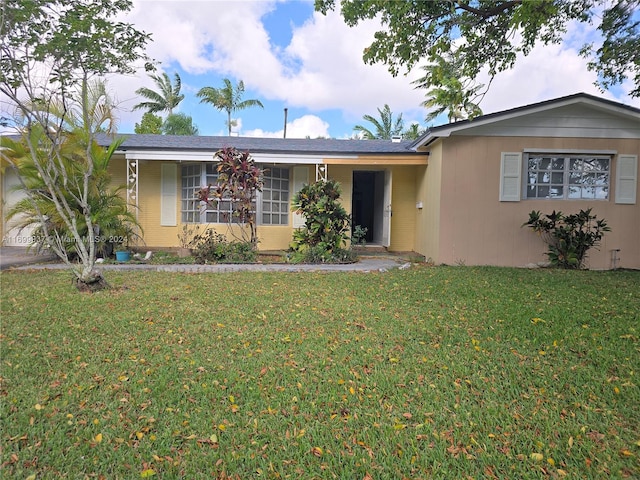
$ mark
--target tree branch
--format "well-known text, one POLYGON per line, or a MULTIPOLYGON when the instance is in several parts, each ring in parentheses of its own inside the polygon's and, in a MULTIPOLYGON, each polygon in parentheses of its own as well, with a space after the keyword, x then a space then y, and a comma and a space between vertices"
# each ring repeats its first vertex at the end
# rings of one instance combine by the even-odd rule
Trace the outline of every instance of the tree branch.
POLYGON ((483 19, 487 19, 493 17, 513 8, 518 5, 522 4, 522 0, 515 0, 498 3, 494 7, 485 9, 480 9, 473 7, 468 4, 466 0, 461 1, 456 1, 455 3, 459 9, 463 10, 478 16, 483 19))

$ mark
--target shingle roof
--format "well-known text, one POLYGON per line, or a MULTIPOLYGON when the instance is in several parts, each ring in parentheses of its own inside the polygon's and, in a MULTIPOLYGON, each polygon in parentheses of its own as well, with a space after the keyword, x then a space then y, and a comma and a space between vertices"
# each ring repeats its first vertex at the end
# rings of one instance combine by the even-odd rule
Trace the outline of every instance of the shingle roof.
POLYGON ((640 109, 624 104, 585 93, 579 93, 527 105, 521 106, 506 110, 483 115, 470 120, 468 119, 429 128, 421 137, 410 144, 409 148, 414 149, 418 148, 426 143, 426 142, 447 132, 461 130, 469 127, 473 127, 481 123, 496 121, 514 114, 524 114, 532 110, 541 109, 552 108, 556 105, 575 102, 584 102, 601 105, 603 108, 614 109, 627 115, 637 116, 640 115, 640 109))
MULTIPOLYGON (((417 154, 409 148, 413 141, 369 140, 308 139, 261 138, 255 137, 211 136, 183 136, 140 134, 120 134, 116 137, 125 139, 118 150, 138 150, 215 151, 227 147, 234 147, 240 150, 255 153, 294 154, 328 154, 332 155, 349 154, 417 154)), ((98 135, 98 142, 104 146, 109 145, 113 139, 106 135, 98 135)))

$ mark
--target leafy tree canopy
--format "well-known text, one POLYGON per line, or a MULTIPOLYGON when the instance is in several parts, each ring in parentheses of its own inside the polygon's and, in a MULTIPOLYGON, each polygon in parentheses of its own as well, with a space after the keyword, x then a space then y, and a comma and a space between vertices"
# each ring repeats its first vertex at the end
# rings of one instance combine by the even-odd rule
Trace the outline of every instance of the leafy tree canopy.
POLYGON ((162 118, 150 112, 146 112, 143 116, 140 123, 136 123, 133 131, 137 134, 161 134, 163 122, 162 118))
POLYGON ((199 134, 197 126, 193 124, 192 117, 182 113, 175 113, 168 116, 162 125, 162 133, 166 135, 180 135, 195 136, 199 134))
POLYGON ((64 85, 78 84, 82 79, 78 72, 97 75, 109 73, 134 73, 137 59, 145 59, 147 69, 153 69, 152 61, 143 53, 144 46, 150 39, 150 35, 136 30, 129 24, 113 20, 119 15, 131 9, 132 3, 128 0, 96 0, 89 2, 81 0, 8 0, 3 2, 2 17, 0 68, 0 82, 8 87, 17 88, 24 85, 26 76, 33 72, 35 62, 51 71, 51 81, 64 85))
POLYGON ((102 274, 94 268, 99 219, 94 216, 93 194, 97 189, 96 177, 102 163, 113 153, 116 143, 106 150, 96 145, 95 132, 116 130, 112 115, 113 105, 104 86, 91 80, 109 73, 134 73, 138 59, 150 70, 154 66, 143 50, 150 36, 119 20, 133 6, 130 0, 5 0, 2 4, 0 18, 0 93, 8 106, 14 109, 13 118, 2 118, 2 123, 15 127, 20 133, 27 157, 14 150, 2 149, 2 160, 15 171, 30 202, 31 210, 47 238, 52 238, 52 250, 70 266, 80 286, 103 285, 102 274), (56 214, 56 223, 64 226, 71 240, 69 245, 50 230, 51 213, 42 209, 38 199, 43 196, 50 199, 56 214), (20 167, 26 163, 36 170, 41 185, 35 190, 29 188, 28 177, 20 167), (73 249, 80 262, 72 264, 68 253, 73 249))
MULTIPOLYGON (((409 70, 421 61, 434 62, 453 50, 463 60, 462 72, 465 77, 476 78, 481 69, 488 67, 490 76, 513 67, 519 53, 527 55, 536 44, 560 43, 566 33, 568 24, 574 20, 584 24, 596 23, 604 41, 599 47, 587 43, 580 52, 590 60, 589 68, 599 74, 599 87, 604 89, 621 82, 627 78, 633 78, 635 85, 631 95, 640 97, 640 19, 636 13, 640 7, 640 0, 459 0, 437 1, 409 0, 403 1, 367 0, 340 0, 341 12, 347 25, 355 26, 362 20, 379 18, 383 26, 382 30, 376 32, 372 43, 364 52, 363 57, 366 63, 386 63, 394 76, 404 67, 409 70)), ((336 0, 315 0, 315 10, 325 13, 335 8, 336 0)))

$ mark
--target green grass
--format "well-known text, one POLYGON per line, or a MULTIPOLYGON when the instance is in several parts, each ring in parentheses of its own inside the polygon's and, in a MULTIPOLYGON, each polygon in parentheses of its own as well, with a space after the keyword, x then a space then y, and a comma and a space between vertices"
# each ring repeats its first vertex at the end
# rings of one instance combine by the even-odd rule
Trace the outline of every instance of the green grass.
POLYGON ((107 272, 114 289, 93 294, 77 294, 66 271, 1 272, 1 461, 3 478, 298 478, 391 479, 414 478, 638 478, 640 474, 640 371, 640 272, 601 272, 452 267, 421 267, 381 274, 247 273, 194 275, 150 272, 107 272))

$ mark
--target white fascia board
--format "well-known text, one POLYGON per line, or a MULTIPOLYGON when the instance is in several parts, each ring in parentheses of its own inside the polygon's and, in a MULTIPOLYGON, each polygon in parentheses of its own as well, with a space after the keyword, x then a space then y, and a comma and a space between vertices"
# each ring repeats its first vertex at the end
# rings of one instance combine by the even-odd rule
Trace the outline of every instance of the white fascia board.
POLYGON ((210 151, 203 152, 165 151, 150 151, 146 150, 142 151, 128 150, 123 151, 123 152, 128 160, 141 160, 164 161, 176 161, 180 162, 185 161, 194 162, 200 162, 213 161, 213 153, 210 151))
POLYGON ((304 165, 309 165, 324 164, 324 159, 341 158, 339 159, 350 158, 358 158, 358 155, 324 155, 283 154, 256 153, 252 153, 252 156, 257 163, 287 164, 304 165))
MULTIPOLYGON (((127 150, 123 152, 127 160, 175 161, 176 162, 210 162, 214 160, 214 156, 211 151, 194 152, 176 151, 143 151, 127 150)), ((358 158, 358 155, 314 155, 282 154, 254 153, 251 155, 257 163, 284 164, 310 164, 308 165, 322 164, 324 159, 339 158, 358 158)))

